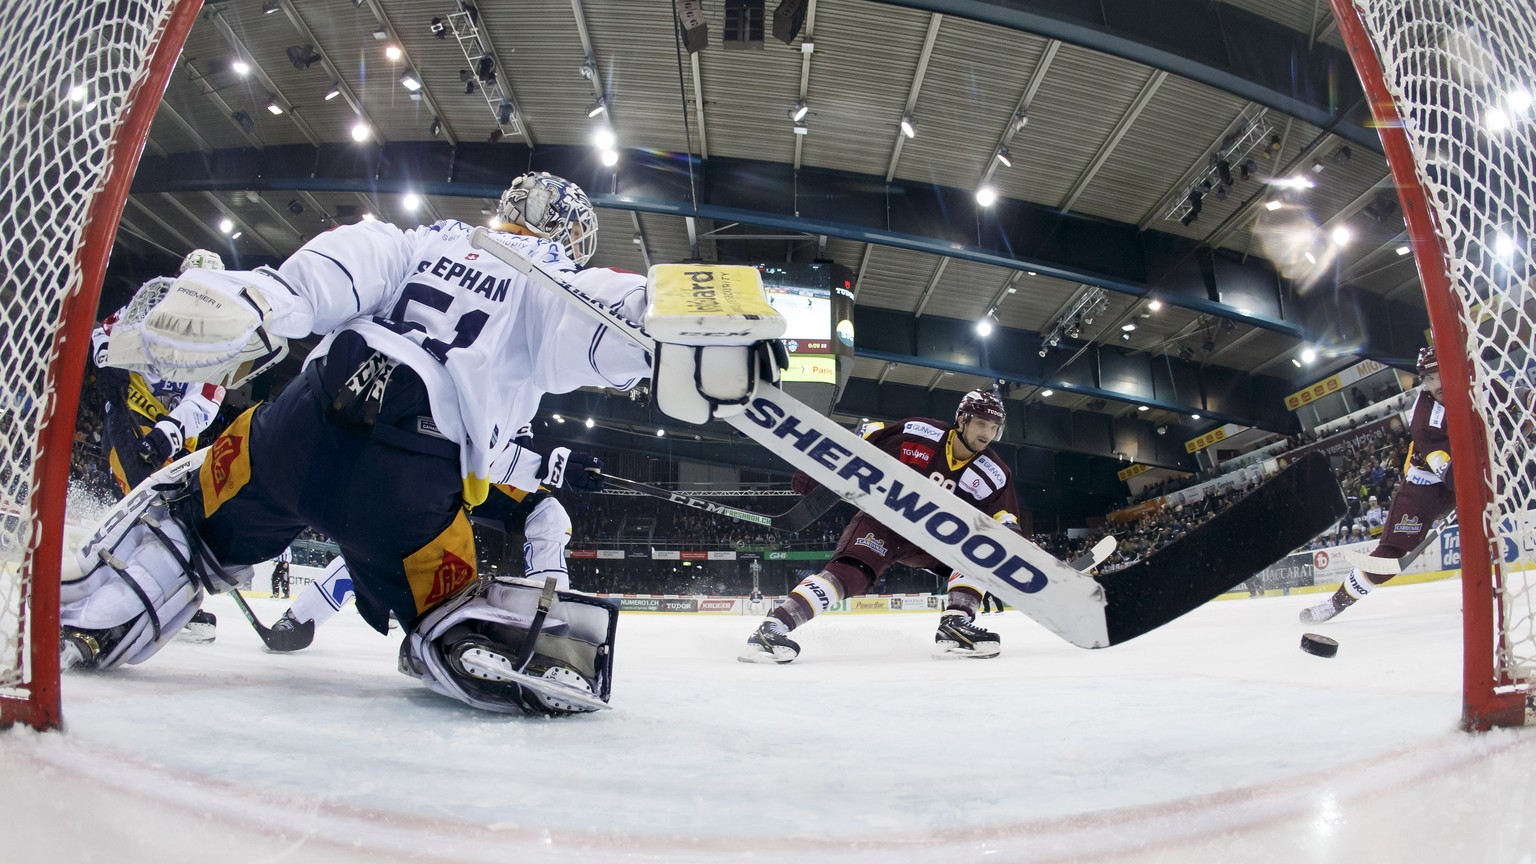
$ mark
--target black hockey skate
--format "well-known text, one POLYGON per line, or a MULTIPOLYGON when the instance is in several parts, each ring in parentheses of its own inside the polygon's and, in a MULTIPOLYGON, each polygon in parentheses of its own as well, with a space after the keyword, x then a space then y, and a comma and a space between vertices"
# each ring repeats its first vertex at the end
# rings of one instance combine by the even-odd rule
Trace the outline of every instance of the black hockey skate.
POLYGON ((746 649, 737 657, 740 662, 785 664, 794 660, 800 652, 800 645, 787 637, 787 632, 775 627, 771 621, 765 622, 748 637, 746 649))
POLYGON ((216 616, 212 613, 198 609, 176 637, 180 641, 202 644, 210 643, 215 640, 216 616))
POLYGON ((942 617, 935 636, 935 641, 938 651, 937 656, 946 657, 957 656, 961 657, 988 658, 997 656, 1000 652, 1000 639, 998 635, 978 626, 963 614, 951 613, 942 617))
POLYGON ((60 669, 65 670, 73 668, 86 669, 97 669, 98 658, 111 651, 123 637, 129 626, 125 624, 106 630, 91 630, 62 626, 60 630, 60 669))

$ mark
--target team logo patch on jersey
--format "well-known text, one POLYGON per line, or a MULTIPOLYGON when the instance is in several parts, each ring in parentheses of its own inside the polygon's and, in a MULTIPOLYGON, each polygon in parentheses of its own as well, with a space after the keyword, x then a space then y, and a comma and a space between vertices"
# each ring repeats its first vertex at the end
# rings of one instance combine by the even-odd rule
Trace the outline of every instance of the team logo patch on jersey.
POLYGON ((1422 530, 1422 522, 1420 518, 1416 516, 1405 515, 1399 519, 1397 523, 1392 526, 1392 530, 1399 533, 1412 534, 1419 534, 1422 530))
POLYGON ((973 464, 975 468, 982 472, 992 483, 996 488, 1000 489, 1006 484, 1006 476, 1004 470, 990 458, 984 455, 977 458, 973 464))
POLYGON ((944 431, 930 424, 917 421, 909 421, 904 426, 904 433, 937 441, 943 437, 944 431))
POLYGON ((935 453, 933 449, 923 445, 909 442, 902 444, 899 459, 902 463, 924 467, 929 465, 935 453))
POLYGON ((232 477, 232 469, 243 448, 243 438, 229 436, 224 436, 217 439, 211 450, 209 461, 214 490, 219 493, 223 492, 232 477))
POLYGON ((854 541, 854 545, 859 546, 863 546, 870 549, 880 556, 885 556, 887 552, 886 544, 870 532, 854 541))
POLYGON ((974 470, 973 466, 967 468, 957 481, 957 488, 964 490, 978 500, 983 500, 992 493, 992 489, 983 480, 981 475, 974 470))
POLYGON ((1445 408, 1443 404, 1437 402, 1432 408, 1428 421, 1429 426, 1436 429, 1443 428, 1445 415, 1445 408))
POLYGON ((449 551, 444 550, 439 564, 433 575, 433 582, 425 602, 430 607, 452 596, 465 587, 474 578, 474 570, 466 561, 449 551))

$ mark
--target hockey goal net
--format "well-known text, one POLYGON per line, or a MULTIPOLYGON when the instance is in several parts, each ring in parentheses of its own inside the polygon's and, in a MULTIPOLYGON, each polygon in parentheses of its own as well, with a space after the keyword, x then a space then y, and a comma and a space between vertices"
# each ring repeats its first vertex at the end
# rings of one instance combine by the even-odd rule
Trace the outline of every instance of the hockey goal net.
POLYGON ((0 241, 6 250, 0 272, 0 587, 0 726, 20 722, 45 729, 60 725, 58 653, 58 589, 64 510, 80 384, 103 277, 130 181, 175 60, 201 6, 201 0, 65 0, 53 3, 0 3, 0 161, 0 241))
POLYGON ((1473 730, 1536 721, 1531 682, 1536 679, 1536 382, 1536 269, 1532 254, 1536 229, 1536 9, 1528 2, 1465 2, 1461 0, 1331 0, 1340 30, 1369 97, 1402 204, 1429 311, 1444 387, 1460 528, 1465 633, 1463 725, 1473 730))

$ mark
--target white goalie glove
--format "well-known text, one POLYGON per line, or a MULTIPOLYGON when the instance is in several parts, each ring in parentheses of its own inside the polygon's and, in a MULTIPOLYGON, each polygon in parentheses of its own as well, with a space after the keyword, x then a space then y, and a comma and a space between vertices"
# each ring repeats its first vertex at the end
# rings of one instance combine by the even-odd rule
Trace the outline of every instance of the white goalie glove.
POLYGON ((192 269, 167 284, 159 280, 146 284, 127 306, 115 326, 107 349, 106 364, 135 371, 150 372, 169 381, 212 382, 234 389, 281 360, 288 351, 287 340, 268 331, 266 326, 274 310, 264 290, 228 272, 192 269))
POLYGON ((753 396, 760 381, 777 386, 781 370, 788 365, 787 351, 780 339, 787 326, 782 316, 767 302, 758 271, 750 266, 700 265, 654 265, 648 274, 649 302, 644 318, 645 329, 657 340, 653 361, 652 384, 657 408, 670 417, 697 425, 741 413, 753 396))

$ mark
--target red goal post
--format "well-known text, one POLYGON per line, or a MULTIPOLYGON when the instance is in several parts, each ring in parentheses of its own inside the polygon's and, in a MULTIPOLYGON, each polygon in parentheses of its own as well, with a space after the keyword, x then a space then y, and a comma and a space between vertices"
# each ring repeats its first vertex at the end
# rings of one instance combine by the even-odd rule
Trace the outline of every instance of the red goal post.
POLYGON ((62 724, 59 689, 58 594, 65 507, 80 385, 104 274, 130 184, 154 116, 178 56, 203 0, 63 0, 46 4, 15 2, 0 4, 0 156, 7 168, 0 178, 0 242, 6 249, 0 277, 0 492, 8 512, 0 521, 0 727, 19 723, 45 730, 62 724))
POLYGON ((1536 670, 1536 411, 1532 396, 1536 378, 1536 275, 1532 254, 1536 231, 1536 10, 1527 2, 1465 4, 1447 0, 1330 0, 1341 34, 1366 91, 1399 195, 1425 296, 1441 370, 1459 516, 1464 630, 1462 726, 1478 730, 1536 722, 1532 685, 1536 670))

